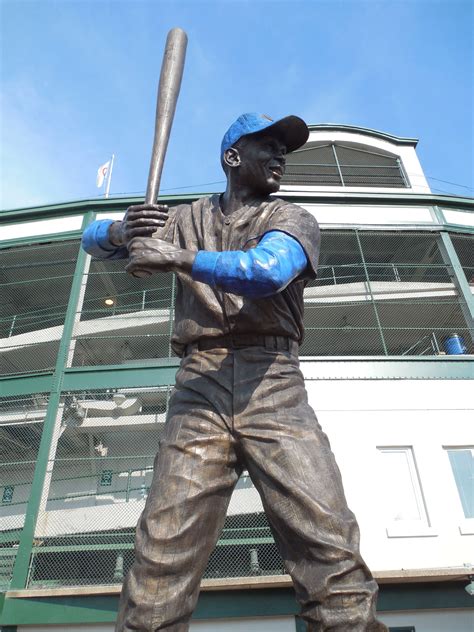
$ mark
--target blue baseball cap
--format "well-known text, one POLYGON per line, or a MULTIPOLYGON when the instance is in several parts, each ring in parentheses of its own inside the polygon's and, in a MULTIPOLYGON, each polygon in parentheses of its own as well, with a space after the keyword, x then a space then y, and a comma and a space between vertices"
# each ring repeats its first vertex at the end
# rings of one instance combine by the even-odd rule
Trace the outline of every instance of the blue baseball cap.
POLYGON ((287 152, 291 152, 302 146, 307 140, 309 136, 309 131, 305 122, 299 117, 292 115, 283 118, 276 121, 264 114, 254 113, 245 113, 240 116, 228 129, 223 138, 221 146, 221 156, 242 137, 248 135, 258 133, 264 130, 273 136, 280 138, 286 144, 287 152))

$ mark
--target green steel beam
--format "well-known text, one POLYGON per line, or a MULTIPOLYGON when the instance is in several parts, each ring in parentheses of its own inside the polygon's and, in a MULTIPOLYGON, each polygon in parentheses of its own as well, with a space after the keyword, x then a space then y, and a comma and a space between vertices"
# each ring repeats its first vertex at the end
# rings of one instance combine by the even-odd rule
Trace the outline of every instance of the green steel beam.
MULTIPOLYGON (((21 625, 101 623, 111 623, 115 621, 118 604, 118 596, 99 596, 6 598, 0 623, 4 625, 21 625)), ((285 615, 293 616, 299 613, 292 588, 202 591, 193 619, 211 619, 285 615)), ((464 590, 465 582, 433 582, 433 583, 381 585, 378 602, 378 612, 410 610, 474 609, 474 601, 464 590)))
POLYGON ((44 242, 62 242, 76 239, 80 239, 82 235, 82 231, 68 231, 68 232, 49 234, 45 234, 13 239, 0 242, 0 250, 2 249, 14 247, 19 247, 32 244, 44 242))
MULTIPOLYGON (((47 470, 50 449, 53 436, 60 399, 63 379, 75 317, 81 286, 84 267, 87 254, 80 248, 73 278, 68 306, 66 313, 62 337, 58 352, 55 370, 52 378, 51 391, 42 432, 32 484, 26 512, 24 525, 21 535, 10 588, 22 589, 26 586, 28 576, 30 559, 35 530, 45 477, 47 470)), ((93 220, 93 213, 84 216, 83 229, 93 220)))
MULTIPOLYGON (((306 379, 464 379, 472 379, 474 375, 474 358, 470 356, 447 357, 443 356, 432 357, 400 356, 360 357, 339 357, 301 356, 300 359, 306 379)), ((67 391, 133 387, 164 386, 174 384, 179 362, 179 358, 171 358, 168 365, 160 365, 158 363, 166 363, 167 359, 157 360, 158 365, 144 367, 120 365, 114 366, 81 367, 65 370, 63 389, 67 391)))
POLYGON ((467 325, 471 332, 471 336, 474 341, 474 298, 470 287, 456 251, 454 247, 449 234, 444 231, 440 233, 440 249, 443 257, 448 266, 448 269, 458 292, 463 312, 467 325))
POLYGON ((372 292, 371 282, 370 280, 362 246, 360 239, 358 230, 355 230, 355 234, 357 241, 360 253, 367 284, 374 313, 385 357, 389 355, 387 349, 378 311, 377 305, 372 292))
MULTIPOLYGON (((318 192, 316 196, 309 193, 300 193, 296 196, 280 192, 278 197, 299 203, 311 203, 326 204, 331 202, 345 204, 381 204, 411 206, 430 206, 434 205, 465 210, 474 211, 474 199, 470 197, 464 197, 452 195, 418 194, 403 192, 397 193, 363 192, 318 192)), ((5 210, 1 212, 0 220, 8 223, 35 220, 42 216, 47 217, 67 216, 87 212, 124 212, 128 206, 142 202, 144 197, 130 197, 99 199, 89 199, 74 201, 58 204, 5 210)), ((199 198, 210 194, 202 192, 191 194, 160 196, 160 202, 172 205, 183 203, 190 203, 199 198)))
POLYGON ((110 366, 80 367, 67 369, 64 376, 63 387, 66 391, 114 388, 130 388, 144 386, 162 386, 174 384, 176 372, 179 365, 179 358, 157 359, 155 366, 128 366, 124 365, 110 366))
POLYGON ((53 373, 45 373, 43 374, 21 376, 17 376, 0 379, 0 394, 2 397, 9 396, 16 396, 37 393, 49 392, 51 388, 53 373))
MULTIPOLYGON (((113 542, 115 543, 94 544, 86 543, 88 544, 66 545, 38 546, 33 549, 36 557, 43 554, 60 553, 71 553, 97 551, 117 551, 134 550, 134 542, 113 542)), ((216 547, 222 547, 244 545, 254 545, 275 544, 273 537, 257 537, 237 538, 227 538, 218 540, 216 547)), ((5 552, 5 548, 0 550, 1 553, 5 552)), ((14 551, 12 549, 7 552, 14 551)))
MULTIPOLYGON (((300 360, 307 379, 472 379, 474 375, 474 357, 468 356, 422 358, 413 356, 350 357, 324 358, 320 356, 301 356, 300 360)), ((178 367, 178 358, 172 358, 173 363, 168 366, 143 367, 111 366, 69 369, 65 373, 63 388, 70 391, 79 390, 152 386, 163 386, 174 384, 176 371, 178 367)))

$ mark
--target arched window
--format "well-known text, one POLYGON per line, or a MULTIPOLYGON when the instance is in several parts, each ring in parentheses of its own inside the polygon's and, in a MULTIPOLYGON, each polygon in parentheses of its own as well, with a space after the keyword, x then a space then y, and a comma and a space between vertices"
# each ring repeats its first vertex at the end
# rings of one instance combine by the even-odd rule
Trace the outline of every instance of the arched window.
POLYGON ((410 185, 399 157, 368 148, 355 147, 337 143, 318 144, 314 143, 309 143, 302 148, 288 155, 286 173, 281 183, 292 185, 337 186, 348 187, 408 188, 410 185))

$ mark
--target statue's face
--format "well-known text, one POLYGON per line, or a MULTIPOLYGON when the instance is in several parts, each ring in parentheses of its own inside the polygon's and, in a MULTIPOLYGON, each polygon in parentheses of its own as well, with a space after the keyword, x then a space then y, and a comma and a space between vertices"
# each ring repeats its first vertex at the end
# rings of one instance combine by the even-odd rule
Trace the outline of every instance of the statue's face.
POLYGON ((278 138, 263 134, 245 137, 244 142, 238 145, 238 151, 240 159, 239 176, 240 183, 259 194, 268 194, 278 191, 280 187, 280 182, 285 170, 286 160, 286 146, 278 138))

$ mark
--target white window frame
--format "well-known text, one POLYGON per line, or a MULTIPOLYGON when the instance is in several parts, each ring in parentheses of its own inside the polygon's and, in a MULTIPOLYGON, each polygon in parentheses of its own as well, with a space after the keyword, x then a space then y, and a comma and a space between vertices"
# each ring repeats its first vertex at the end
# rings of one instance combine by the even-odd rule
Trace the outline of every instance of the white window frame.
POLYGON ((418 520, 408 520, 392 521, 386 525, 386 529, 387 537, 391 538, 410 537, 431 537, 439 535, 431 526, 418 470, 416 463, 413 446, 377 446, 377 451, 380 459, 384 453, 391 453, 395 452, 405 454, 407 462, 416 502, 421 518, 418 520))
POLYGON ((474 445, 443 445, 443 448, 451 476, 452 487, 455 491, 456 503, 458 507, 458 527, 461 535, 474 535, 474 518, 466 518, 464 512, 457 484, 449 457, 448 451, 452 451, 469 450, 474 451, 474 445))

